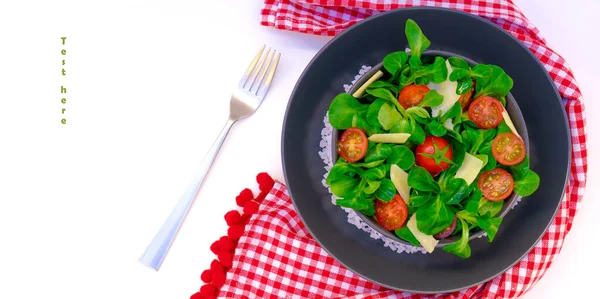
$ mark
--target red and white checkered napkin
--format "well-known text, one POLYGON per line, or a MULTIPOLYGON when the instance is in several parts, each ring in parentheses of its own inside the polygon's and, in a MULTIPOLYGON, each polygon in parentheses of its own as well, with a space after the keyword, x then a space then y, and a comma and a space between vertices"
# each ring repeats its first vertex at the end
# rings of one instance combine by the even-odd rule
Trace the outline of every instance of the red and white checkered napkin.
POLYGON ((409 298, 413 299, 436 298, 516 298, 527 292, 540 279, 559 253, 566 235, 569 231, 579 203, 582 198, 586 180, 587 158, 584 107, 581 94, 572 73, 563 58, 548 47, 535 26, 531 24, 511 1, 454 1, 432 0, 427 1, 355 0, 265 0, 261 24, 282 29, 325 35, 335 35, 350 25, 380 11, 411 6, 434 6, 458 9, 487 18, 512 34, 524 43, 544 65, 554 81, 563 99, 571 131, 572 153, 572 162, 566 193, 556 217, 540 242, 516 265, 497 277, 483 284, 449 294, 425 295, 393 291, 365 280, 346 269, 324 251, 308 233, 296 212, 283 184, 274 181, 263 172, 257 176, 261 193, 255 198, 247 188, 235 199, 238 204, 244 212, 231 211, 224 216, 230 227, 227 234, 213 244, 210 248, 218 257, 200 277, 205 283, 191 298, 260 298, 409 298))

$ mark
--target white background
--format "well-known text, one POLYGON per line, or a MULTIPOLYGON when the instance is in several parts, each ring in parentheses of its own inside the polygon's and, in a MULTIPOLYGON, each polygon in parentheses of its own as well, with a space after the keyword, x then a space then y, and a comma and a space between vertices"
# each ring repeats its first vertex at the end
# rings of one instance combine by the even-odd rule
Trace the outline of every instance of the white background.
MULTIPOLYGON (((207 268, 214 256, 209 250, 210 244, 226 232, 222 214, 235 207, 234 198, 241 189, 255 186, 255 175, 262 170, 283 181, 280 157, 280 131, 287 100, 297 79, 311 58, 330 39, 260 27, 258 15, 263 1, 104 1, 93 4, 71 1, 3 2, 0 6, 0 104, 0 298, 187 298, 200 287, 200 272, 207 268), (170 253, 159 272, 150 271, 136 261, 183 192, 191 176, 227 118, 229 94, 256 51, 264 42, 282 52, 282 60, 269 95, 257 113, 233 127, 170 253), (67 105, 60 104, 60 85, 67 86, 67 105), (62 107, 66 109, 67 125, 60 125, 62 107), (62 59, 66 60, 66 77, 60 76, 62 59), (61 45, 61 36, 67 36, 66 46, 61 45), (59 54, 63 48, 67 50, 66 57, 59 54)), ((598 155, 592 155, 600 141, 593 128, 598 128, 600 69, 596 53, 599 44, 594 19, 600 11, 597 1, 520 0, 519 4, 527 15, 540 29, 549 42, 572 66, 586 100, 588 120, 589 181, 587 192, 561 254, 542 280, 524 298, 569 298, 573 295, 594 294, 597 285, 593 274, 600 264, 596 252, 599 245, 596 229, 600 225, 598 195, 598 155)))

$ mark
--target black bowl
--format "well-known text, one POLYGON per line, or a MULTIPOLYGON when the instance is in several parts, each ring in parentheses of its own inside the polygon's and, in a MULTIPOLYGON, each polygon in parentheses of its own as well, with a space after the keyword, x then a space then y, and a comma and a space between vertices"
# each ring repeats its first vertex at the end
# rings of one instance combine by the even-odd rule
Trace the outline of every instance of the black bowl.
POLYGON ((515 38, 489 21, 473 15, 448 9, 419 7, 396 10, 380 14, 354 25, 330 41, 313 59, 302 74, 293 91, 287 109, 282 132, 282 160, 286 182, 294 205, 307 228, 320 245, 337 260, 358 275, 389 288, 422 293, 443 293, 469 287, 491 279, 516 263, 537 243, 553 219, 564 193, 570 162, 570 137, 564 109, 554 84, 545 69, 532 53, 515 38), (523 198, 516 208, 507 213, 493 243, 488 243, 484 237, 470 241, 472 256, 468 259, 462 259, 438 249, 431 254, 400 254, 384 247, 380 240, 376 240, 347 222, 347 214, 339 207, 332 204, 329 191, 321 184, 325 170, 319 155, 323 119, 333 98, 343 90, 342 85, 350 83, 362 65, 376 65, 390 52, 406 49, 407 43, 404 34, 404 25, 408 18, 415 20, 432 43, 430 49, 455 53, 481 63, 495 64, 503 68, 514 80, 513 94, 523 115, 529 136, 530 165, 541 177, 540 187, 533 195, 523 198))
MULTIPOLYGON (((526 145, 528 155, 529 141, 527 130, 523 116, 512 94, 513 93, 509 93, 506 98, 507 102, 506 109, 512 120, 516 130, 523 139, 526 145)), ((381 234, 397 242, 407 245, 412 245, 398 237, 392 232, 384 228, 376 221, 374 217, 370 217, 358 212, 357 215, 367 224, 381 234)), ((384 66, 381 62, 373 67, 359 78, 347 93, 351 95, 379 70, 384 66)), ((432 56, 441 56, 446 58, 456 56, 463 58, 468 63, 473 66, 479 63, 467 57, 462 56, 459 54, 436 50, 428 50, 423 53, 423 57, 432 56)), ((497 217, 504 217, 522 197, 514 193, 504 200, 504 204, 497 217)), ((436 247, 437 249, 460 240, 460 235, 456 235, 440 240, 436 247)), ((485 232, 483 229, 470 234, 469 240, 482 237, 485 232)), ((332 136, 331 144, 337 145, 339 133, 336 129, 332 136)), ((333 161, 337 160, 338 155, 336 151, 337 146, 331 146, 332 151, 331 156, 334 157, 333 161)))

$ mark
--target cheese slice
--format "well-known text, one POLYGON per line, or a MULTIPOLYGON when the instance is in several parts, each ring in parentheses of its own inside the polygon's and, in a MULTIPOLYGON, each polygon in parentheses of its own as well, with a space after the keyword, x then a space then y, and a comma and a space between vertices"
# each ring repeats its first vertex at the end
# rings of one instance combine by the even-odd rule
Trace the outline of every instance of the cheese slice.
POLYGON ((406 204, 409 204, 410 190, 411 189, 408 185, 408 174, 398 166, 396 164, 392 164, 390 170, 390 178, 396 188, 396 189, 406 204))
POLYGON ((451 109, 455 103, 459 100, 460 96, 456 94, 457 82, 452 82, 448 79, 452 71, 452 68, 449 62, 446 59, 446 64, 448 71, 448 76, 445 81, 436 86, 432 86, 438 91, 439 94, 443 96, 443 101, 440 105, 436 107, 432 107, 432 117, 435 117, 439 115, 442 115, 451 109))
POLYGON ((383 76, 383 72, 379 70, 369 79, 356 91, 351 95, 356 98, 357 98, 363 95, 363 94, 368 86, 372 84, 373 82, 377 80, 383 76))
POLYGON ((483 166, 483 161, 472 155, 466 152, 464 160, 462 164, 457 171, 454 177, 457 178, 463 178, 469 186, 477 176, 481 170, 483 166))
POLYGON ((517 131, 509 115, 506 110, 505 108, 502 113, 503 118, 507 125, 515 135, 522 139, 522 138, 517 131))
POLYGON ((433 236, 429 235, 427 235, 418 230, 416 218, 416 213, 411 216, 411 217, 407 223, 408 228, 423 247, 427 252, 432 253, 434 250, 439 241, 434 238, 433 236))
POLYGON ((387 143, 402 144, 406 142, 411 135, 412 134, 404 133, 387 133, 383 134, 375 134, 371 135, 368 139, 373 142, 378 143, 387 143))

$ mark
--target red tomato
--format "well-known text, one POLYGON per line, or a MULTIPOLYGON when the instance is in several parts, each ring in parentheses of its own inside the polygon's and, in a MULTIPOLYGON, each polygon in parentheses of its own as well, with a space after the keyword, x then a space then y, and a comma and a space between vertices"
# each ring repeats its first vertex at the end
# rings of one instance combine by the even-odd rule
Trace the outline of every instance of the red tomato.
POLYGON ((514 134, 509 132, 505 132, 497 135, 492 143, 492 153, 494 157, 499 163, 503 165, 510 166, 520 163, 525 158, 526 154, 526 148, 524 142, 518 136, 514 134))
POLYGON ((452 148, 446 140, 440 137, 431 136, 427 136, 423 144, 417 146, 415 153, 416 155, 416 164, 426 169, 430 173, 435 176, 448 168, 453 158, 452 148))
POLYGON ((489 129, 497 127, 501 123, 502 119, 502 113, 504 109, 501 103, 496 99, 492 97, 486 96, 481 96, 472 102, 469 107, 468 112, 469 119, 473 121, 481 129, 489 129))
POLYGON ((460 95, 459 100, 462 110, 463 111, 467 111, 468 108, 472 100, 473 93, 475 88, 475 83, 473 80, 473 85, 471 89, 466 93, 462 95, 460 95))
POLYGON ((500 201, 505 199, 512 193, 514 185, 514 181, 511 175, 505 170, 500 168, 496 168, 482 173, 477 183, 479 188, 482 192, 485 198, 491 201, 500 201))
POLYGON ((400 92, 398 98, 399 103, 406 109, 420 104, 425 96, 430 90, 426 85, 418 85, 412 84, 403 88, 400 92))
POLYGON ((377 199, 375 205, 375 217, 379 224, 381 224, 385 229, 390 230, 395 230, 401 228, 404 224, 407 218, 408 214, 408 208, 406 204, 400 195, 396 194, 390 202, 385 202, 377 199))
POLYGON ((363 158, 366 154, 368 147, 368 140, 366 135, 361 129, 357 128, 351 128, 344 131, 341 136, 338 145, 338 152, 343 159, 348 162, 355 162, 363 158))
POLYGON ((449 226, 441 232, 435 235, 434 234, 434 238, 438 239, 438 240, 446 238, 452 235, 452 234, 455 230, 457 225, 457 219, 456 215, 454 215, 454 219, 450 226, 449 226))

